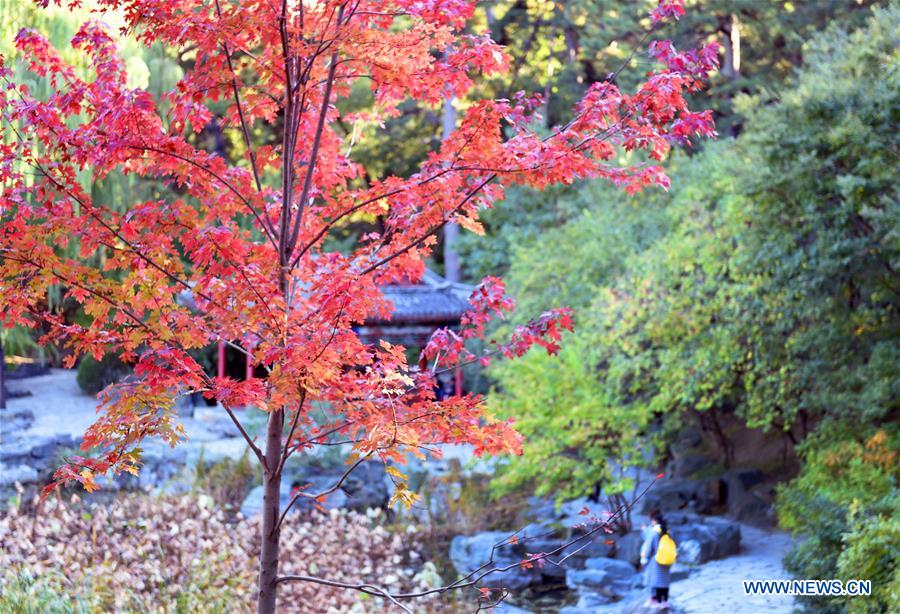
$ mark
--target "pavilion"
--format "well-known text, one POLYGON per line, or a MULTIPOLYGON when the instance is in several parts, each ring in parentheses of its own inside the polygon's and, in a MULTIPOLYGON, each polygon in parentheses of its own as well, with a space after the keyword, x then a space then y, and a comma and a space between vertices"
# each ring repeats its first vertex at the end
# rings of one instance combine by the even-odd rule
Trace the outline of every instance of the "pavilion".
MULTIPOLYGON (((390 318, 369 320, 355 330, 366 343, 376 343, 380 340, 403 345, 408 348, 410 365, 414 365, 419 352, 436 329, 447 327, 459 327, 461 315, 470 308, 468 298, 474 290, 473 286, 449 281, 431 270, 427 270, 418 283, 384 285, 381 289, 385 298, 391 301, 395 308, 390 318)), ((221 377, 235 372, 234 362, 239 359, 244 365, 244 378, 252 375, 252 365, 236 351, 219 341, 217 359, 217 374, 221 377)), ((452 391, 463 390, 462 370, 455 369, 452 391)))

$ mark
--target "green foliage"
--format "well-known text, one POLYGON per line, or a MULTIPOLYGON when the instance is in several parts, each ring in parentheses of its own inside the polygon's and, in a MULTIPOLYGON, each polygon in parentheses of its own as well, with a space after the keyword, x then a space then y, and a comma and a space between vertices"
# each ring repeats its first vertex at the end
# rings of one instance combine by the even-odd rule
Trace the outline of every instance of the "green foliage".
POLYGON ((805 66, 772 104, 769 96, 743 99, 737 104, 746 122, 740 138, 721 141, 688 159, 677 159, 672 193, 639 196, 637 211, 648 217, 642 223, 622 215, 617 206, 602 202, 558 228, 540 230, 533 244, 513 251, 509 284, 530 309, 572 301, 578 326, 556 359, 533 352, 517 363, 493 369, 499 389, 489 398, 500 415, 516 417, 527 438, 524 457, 511 459, 494 484, 501 492, 531 482, 541 492, 564 496, 587 493, 596 481, 612 486, 622 464, 653 464, 664 461, 666 445, 692 413, 736 416, 745 426, 803 436, 801 474, 778 492, 781 523, 807 538, 787 560, 789 569, 802 578, 873 579, 873 599, 815 601, 811 606, 836 611, 896 611, 898 591, 896 545, 898 411, 900 395, 900 289, 897 272, 900 261, 900 197, 896 180, 900 102, 900 6, 876 11, 862 31, 828 30, 804 47, 805 66), (611 227, 594 210, 611 209, 611 227))
POLYGON ((898 487, 898 449, 900 445, 900 433, 889 434, 885 429, 871 430, 863 436, 858 426, 843 422, 826 423, 800 447, 805 469, 796 479, 780 488, 778 511, 781 525, 808 536, 785 560, 786 568, 800 578, 868 579, 872 581, 873 595, 869 598, 808 598, 805 603, 817 611, 862 612, 895 611, 900 601, 900 556, 896 548, 900 533, 900 491, 898 487))
POLYGON ((119 381, 130 372, 129 367, 121 362, 118 357, 112 354, 107 354, 99 361, 90 355, 84 356, 78 366, 76 379, 79 386, 85 393, 95 395, 108 386, 119 381))
POLYGON ((526 455, 509 463, 496 483, 504 491, 536 478, 538 491, 560 497, 586 494, 598 481, 613 491, 631 488, 628 482, 620 483, 620 465, 644 465, 653 458, 643 453, 649 430, 657 415, 693 396, 712 404, 728 372, 710 357, 724 351, 724 334, 686 339, 696 320, 710 320, 722 308, 717 286, 704 281, 715 275, 728 243, 709 239, 724 229, 711 227, 710 213, 719 198, 734 191, 728 151, 720 147, 711 149, 698 159, 680 159, 674 166, 678 191, 670 195, 646 192, 635 203, 600 200, 579 218, 557 230, 545 232, 534 249, 517 251, 509 276, 511 290, 520 300, 522 313, 566 304, 576 308, 576 333, 565 338, 559 358, 534 351, 521 360, 500 365, 491 371, 501 388, 490 400, 501 414, 517 417, 517 426, 526 436, 526 455), (680 369, 677 364, 685 359, 695 362, 691 370, 680 369), (699 266, 686 260, 703 257, 699 266))
POLYGON ((86 614, 96 611, 98 604, 92 603, 90 599, 80 596, 76 597, 62 593, 41 578, 35 578, 26 572, 21 572, 17 574, 9 574, 0 581, 0 611, 10 614, 86 614))
POLYGON ((7 356, 43 356, 42 349, 37 343, 32 336, 30 330, 22 326, 15 326, 11 328, 0 328, 0 341, 7 356))

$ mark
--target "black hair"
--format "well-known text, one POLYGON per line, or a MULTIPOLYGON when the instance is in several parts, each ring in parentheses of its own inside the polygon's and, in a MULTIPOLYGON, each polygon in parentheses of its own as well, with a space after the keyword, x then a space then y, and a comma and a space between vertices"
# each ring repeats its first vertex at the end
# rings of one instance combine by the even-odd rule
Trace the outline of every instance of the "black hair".
POLYGON ((649 514, 649 518, 657 523, 660 527, 662 535, 667 534, 668 530, 667 522, 663 516, 661 510, 657 509, 653 509, 649 514))

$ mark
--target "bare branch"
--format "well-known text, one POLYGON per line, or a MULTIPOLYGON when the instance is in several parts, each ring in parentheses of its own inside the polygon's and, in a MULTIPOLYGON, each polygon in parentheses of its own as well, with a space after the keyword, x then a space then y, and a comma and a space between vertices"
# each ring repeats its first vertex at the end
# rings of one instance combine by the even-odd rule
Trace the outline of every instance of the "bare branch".
POLYGON ((265 468, 266 465, 266 460, 262 452, 247 432, 242 424, 228 405, 224 404, 222 405, 228 415, 259 461, 265 468))
POLYGON ((279 529, 292 506, 301 498, 307 498, 313 500, 317 500, 330 494, 338 490, 349 476, 358 466, 372 455, 371 451, 358 459, 347 469, 337 482, 327 489, 317 494, 311 494, 300 491, 294 494, 290 501, 281 515, 275 527, 275 532, 279 529))
MULTIPOLYGON (((532 564, 544 561, 560 565, 569 555, 555 563, 550 557, 561 553, 573 545, 585 540, 589 540, 599 532, 611 530, 611 524, 614 519, 626 511, 656 483, 656 478, 630 504, 626 503, 609 514, 607 520, 599 522, 587 532, 562 544, 550 552, 536 554, 525 560, 500 567, 493 567, 496 552, 500 547, 543 537, 544 534, 520 539, 516 538, 519 530, 506 539, 493 545, 489 560, 472 572, 447 585, 417 592, 405 593, 391 593, 394 600, 414 599, 433 594, 441 594, 449 591, 472 587, 491 574, 505 572, 520 566, 524 562, 532 564)), ((386 596, 367 583, 357 583, 339 582, 313 576, 299 575, 288 575, 277 577, 276 582, 301 581, 354 590, 375 596, 386 596)))

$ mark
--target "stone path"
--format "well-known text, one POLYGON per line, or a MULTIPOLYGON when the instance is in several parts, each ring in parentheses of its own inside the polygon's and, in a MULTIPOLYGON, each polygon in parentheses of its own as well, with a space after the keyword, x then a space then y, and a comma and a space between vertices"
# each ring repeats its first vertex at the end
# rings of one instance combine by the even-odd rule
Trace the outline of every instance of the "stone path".
POLYGON ((742 580, 786 579, 790 577, 782 566, 782 558, 792 546, 791 536, 783 532, 763 530, 742 524, 742 550, 740 554, 723 559, 708 562, 698 568, 686 579, 673 583, 670 590, 672 602, 686 613, 709 614, 722 614, 791 613, 794 608, 794 598, 790 596, 760 595, 750 596, 744 594, 742 580))
POLYGON ((15 397, 7 400, 7 405, 10 410, 24 409, 31 410, 35 419, 29 430, 35 435, 69 434, 80 437, 95 418, 97 403, 95 398, 82 392, 77 383, 74 371, 62 369, 52 369, 47 375, 7 381, 10 392, 31 392, 29 396, 15 397))
MULTIPOLYGON (((782 559, 792 546, 792 538, 786 533, 775 530, 764 530, 741 523, 741 553, 724 558, 707 562, 695 568, 687 578, 673 582, 670 588, 670 602, 675 608, 666 611, 689 614, 791 614, 796 606, 793 596, 773 595, 744 595, 742 580, 766 580, 787 579, 791 577, 783 568, 782 559)), ((655 610, 645 607, 649 593, 646 589, 614 605, 602 608, 603 614, 652 614, 655 610)))

